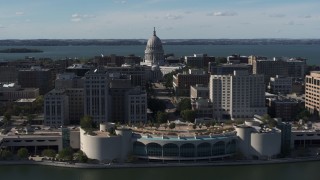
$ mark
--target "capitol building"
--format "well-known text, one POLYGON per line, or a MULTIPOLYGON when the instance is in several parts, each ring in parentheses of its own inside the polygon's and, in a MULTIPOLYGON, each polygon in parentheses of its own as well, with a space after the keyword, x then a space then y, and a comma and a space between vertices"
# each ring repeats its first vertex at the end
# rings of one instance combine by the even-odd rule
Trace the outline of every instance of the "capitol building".
POLYGON ((162 45, 162 43, 159 37, 157 37, 155 28, 154 27, 153 35, 154 36, 150 37, 147 43, 146 49, 145 52, 144 62, 145 64, 150 66, 155 65, 163 65, 164 63, 164 51, 162 45))
POLYGON ((185 65, 181 64, 173 65, 167 65, 165 61, 164 52, 161 39, 156 35, 156 31, 154 27, 153 35, 148 39, 145 51, 145 54, 143 62, 141 62, 141 65, 146 67, 146 68, 150 70, 149 80, 155 81, 160 80, 162 79, 163 75, 167 74, 173 71, 180 69, 182 69, 185 65))

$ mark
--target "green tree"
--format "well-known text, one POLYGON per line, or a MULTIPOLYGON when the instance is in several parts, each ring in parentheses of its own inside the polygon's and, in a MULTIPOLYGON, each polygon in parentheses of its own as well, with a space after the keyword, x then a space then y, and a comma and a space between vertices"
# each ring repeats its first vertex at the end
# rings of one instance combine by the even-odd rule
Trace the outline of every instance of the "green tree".
POLYGON ((170 88, 173 87, 173 75, 178 74, 176 73, 178 72, 175 71, 171 72, 167 74, 165 74, 163 78, 164 80, 164 85, 166 88, 170 88))
POLYGON ((66 148, 65 148, 60 151, 59 151, 58 155, 59 159, 61 159, 67 161, 71 161, 73 157, 73 152, 72 148, 68 147, 66 148))
POLYGON ((174 123, 170 123, 169 126, 170 129, 174 129, 176 126, 176 124, 174 123))
POLYGON ((41 95, 37 97, 35 101, 35 105, 34 108, 35 106, 35 111, 38 113, 44 112, 43 111, 44 97, 41 95))
POLYGON ((91 116, 83 116, 80 121, 80 124, 81 128, 85 130, 86 131, 88 131, 92 129, 93 127, 93 121, 91 116))
POLYGON ((165 111, 166 107, 166 105, 164 101, 159 99, 154 98, 150 98, 150 96, 147 101, 147 105, 150 110, 155 114, 159 111, 165 111))
POLYGON ((8 160, 12 159, 13 155, 14 154, 10 151, 5 149, 6 150, 0 150, 0 159, 7 160, 8 160))
POLYGON ((5 125, 11 124, 10 123, 11 117, 11 113, 7 111, 7 112, 4 113, 4 119, 3 120, 5 121, 3 121, 5 125))
POLYGON ((192 128, 193 126, 193 129, 196 129, 197 125, 196 127, 196 124, 193 124, 192 128))
POLYGON ((17 151, 17 155, 20 159, 24 159, 28 158, 28 154, 29 154, 27 149, 25 148, 21 148, 17 151))
POLYGON ((42 156, 53 158, 57 157, 56 156, 56 151, 51 149, 47 149, 43 150, 41 154, 42 154, 42 156))
POLYGON ((183 98, 185 99, 181 99, 179 103, 177 105, 177 111, 180 112, 184 111, 185 110, 191 110, 192 108, 191 104, 191 100, 188 98, 183 98))
POLYGON ((27 116, 27 120, 28 124, 32 124, 32 122, 35 118, 35 115, 32 114, 28 114, 27 116))
POLYGON ((168 114, 165 112, 158 111, 156 117, 157 122, 160 123, 166 123, 168 119, 168 114))
POLYGON ((115 129, 114 127, 110 127, 108 131, 109 134, 113 136, 117 135, 116 134, 115 129))
POLYGON ((194 122, 196 117, 196 111, 192 110, 182 110, 180 114, 181 116, 185 121, 194 122))
POLYGON ((74 160, 82 163, 86 163, 88 161, 88 157, 86 155, 83 151, 79 150, 79 151, 73 154, 73 158, 74 160))

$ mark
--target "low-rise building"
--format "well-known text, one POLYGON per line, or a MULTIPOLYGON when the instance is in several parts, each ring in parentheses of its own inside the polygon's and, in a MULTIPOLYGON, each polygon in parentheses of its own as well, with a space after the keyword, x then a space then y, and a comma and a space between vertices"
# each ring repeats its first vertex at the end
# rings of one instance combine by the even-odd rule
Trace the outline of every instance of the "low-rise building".
POLYGON ((268 87, 269 92, 275 94, 288 94, 292 93, 292 83, 293 85, 292 77, 286 77, 277 75, 274 77, 270 77, 270 81, 268 87))
POLYGON ((198 84, 194 85, 191 85, 190 88, 190 97, 191 99, 206 98, 208 99, 209 97, 209 89, 208 85, 198 84))
POLYGON ((37 88, 21 88, 21 86, 15 83, 1 84, 0 82, 0 102, 6 103, 7 102, 11 102, 15 101, 19 99, 24 99, 35 98, 39 96, 39 89, 37 88))
POLYGON ((198 69, 189 69, 189 71, 188 73, 184 72, 185 73, 179 73, 175 75, 173 75, 173 88, 177 96, 190 96, 190 87, 191 85, 202 84, 208 84, 210 76, 204 70, 198 69))

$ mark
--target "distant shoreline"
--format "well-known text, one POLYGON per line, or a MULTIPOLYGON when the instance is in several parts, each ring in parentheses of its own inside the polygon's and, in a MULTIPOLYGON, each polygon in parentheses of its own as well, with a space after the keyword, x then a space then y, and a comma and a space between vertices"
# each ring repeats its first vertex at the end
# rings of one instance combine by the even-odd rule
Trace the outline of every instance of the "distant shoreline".
POLYGON ((226 166, 230 166, 257 165, 280 164, 300 163, 307 162, 311 162, 320 161, 320 157, 308 157, 306 158, 291 158, 283 159, 261 160, 252 160, 230 161, 205 162, 197 163, 182 163, 184 162, 176 163, 150 163, 136 164, 132 163, 114 164, 97 164, 77 163, 73 163, 53 161, 34 161, 30 160, 10 161, 0 161, 0 166, 13 165, 38 165, 58 167, 66 168, 85 169, 106 169, 129 168, 156 168, 179 167, 203 167, 226 166))
POLYGON ((0 53, 42 53, 43 51, 38 49, 34 49, 22 48, 10 48, 6 49, 0 50, 0 53))
MULTIPOLYGON (((88 46, 95 45, 99 46, 112 45, 120 46, 125 45, 146 45, 148 39, 28 39, 24 40, 18 39, 12 39, 8 40, 0 40, 0 46, 88 46)), ((269 39, 162 39, 163 45, 320 45, 320 39, 274 39, 269 39)))

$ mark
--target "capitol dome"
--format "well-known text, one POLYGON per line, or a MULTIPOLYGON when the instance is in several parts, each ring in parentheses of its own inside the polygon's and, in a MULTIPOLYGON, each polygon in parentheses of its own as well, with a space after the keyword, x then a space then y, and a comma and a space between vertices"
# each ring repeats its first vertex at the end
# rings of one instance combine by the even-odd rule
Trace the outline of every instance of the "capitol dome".
POLYGON ((153 36, 148 39, 150 40, 148 40, 145 52, 145 57, 144 59, 145 63, 149 64, 150 65, 159 65, 163 64, 164 60, 164 52, 160 38, 157 37, 155 29, 154 28, 153 35, 153 36))

